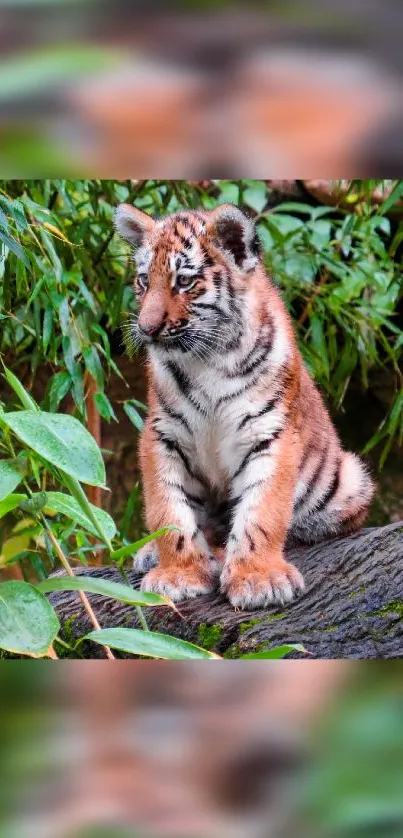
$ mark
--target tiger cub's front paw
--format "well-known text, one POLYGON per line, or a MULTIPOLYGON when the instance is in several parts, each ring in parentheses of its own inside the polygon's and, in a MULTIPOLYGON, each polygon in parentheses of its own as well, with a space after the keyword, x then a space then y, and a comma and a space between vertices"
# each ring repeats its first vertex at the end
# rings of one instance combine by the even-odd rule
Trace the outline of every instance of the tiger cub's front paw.
POLYGON ((176 602, 194 598, 198 596, 210 593, 214 587, 214 572, 213 563, 209 561, 205 564, 163 568, 159 567, 150 570, 143 579, 141 585, 141 591, 155 593, 167 596, 172 600, 176 602))
POLYGON ((158 564, 158 549, 156 541, 150 541, 139 550, 136 554, 133 561, 133 569, 139 573, 145 573, 152 568, 156 567, 158 564))
POLYGON ((295 566, 278 557, 267 559, 257 566, 255 556, 253 563, 246 558, 242 560, 230 560, 225 563, 221 577, 221 591, 225 593, 232 605, 238 608, 250 610, 258 608, 264 608, 271 605, 283 605, 290 602, 304 590, 304 581, 302 576, 295 566))

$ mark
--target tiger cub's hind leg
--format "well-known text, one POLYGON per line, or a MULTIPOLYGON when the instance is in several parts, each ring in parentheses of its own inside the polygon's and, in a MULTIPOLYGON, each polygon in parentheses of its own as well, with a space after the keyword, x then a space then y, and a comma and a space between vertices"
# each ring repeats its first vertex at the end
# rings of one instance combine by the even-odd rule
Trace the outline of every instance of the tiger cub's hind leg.
POLYGON ((350 452, 341 451, 333 470, 329 475, 329 481, 327 486, 323 486, 318 495, 312 493, 306 504, 298 510, 298 504, 294 506, 294 513, 288 539, 289 547, 296 541, 312 544, 334 537, 346 535, 357 530, 364 523, 375 489, 374 484, 363 462, 357 456, 350 452))

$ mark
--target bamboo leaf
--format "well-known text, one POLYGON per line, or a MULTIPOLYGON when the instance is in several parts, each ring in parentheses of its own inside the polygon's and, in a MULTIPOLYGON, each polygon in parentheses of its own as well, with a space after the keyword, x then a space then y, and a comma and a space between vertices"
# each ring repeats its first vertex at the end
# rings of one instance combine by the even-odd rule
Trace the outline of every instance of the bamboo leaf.
POLYGON ((80 422, 72 416, 55 414, 30 410, 25 411, 5 413, 2 419, 21 441, 52 464, 78 480, 86 484, 104 486, 105 482, 105 469, 101 453, 92 436, 80 422))
POLYGON ((176 610, 176 608, 168 597, 150 593, 145 593, 135 590, 129 586, 100 578, 87 577, 78 575, 73 577, 67 576, 50 577, 37 585, 37 589, 45 593, 57 591, 74 591, 74 590, 101 595, 124 603, 130 605, 144 607, 169 606, 176 610))
POLYGON ((135 629, 125 628, 112 628, 92 632, 84 638, 117 650, 138 656, 145 656, 149 658, 154 658, 174 660, 216 660, 220 659, 218 655, 188 642, 167 635, 135 629))
POLYGON ((295 651, 307 655, 309 654, 303 645, 299 644, 284 644, 266 651, 262 651, 243 655, 241 655, 239 659, 244 660, 276 660, 284 658, 291 652, 295 651))

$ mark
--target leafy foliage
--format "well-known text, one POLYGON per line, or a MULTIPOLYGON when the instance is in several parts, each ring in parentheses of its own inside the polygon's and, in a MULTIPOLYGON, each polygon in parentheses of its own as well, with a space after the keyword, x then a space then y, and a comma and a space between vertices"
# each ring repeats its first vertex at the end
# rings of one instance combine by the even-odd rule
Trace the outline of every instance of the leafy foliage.
MULTIPOLYGON (((159 605, 175 608, 169 598, 155 594, 142 594, 127 584, 120 584, 73 574, 70 562, 77 558, 86 564, 85 549, 93 550, 88 532, 100 537, 97 547, 118 560, 123 580, 127 578, 121 564, 127 555, 132 556, 145 540, 122 546, 112 544, 116 534, 116 526, 108 514, 89 503, 80 485, 80 480, 104 483, 104 466, 101 453, 92 437, 73 416, 43 413, 6 368, 6 378, 13 384, 24 409, 1 413, 0 426, 4 434, 4 446, 12 457, 11 462, 3 461, 0 479, 3 489, 3 515, 18 510, 22 518, 13 529, 17 532, 2 545, 2 559, 7 564, 23 559, 33 541, 32 566, 42 581, 35 586, 25 581, 7 581, 0 584, 0 649, 33 657, 56 656, 53 646, 60 627, 56 613, 43 593, 60 590, 77 590, 96 631, 88 635, 88 639, 103 644, 107 639, 108 632, 102 631, 84 592, 96 593, 135 606, 143 629, 124 629, 127 650, 147 657, 216 658, 214 654, 179 640, 150 632, 141 608, 159 605), (71 458, 67 470, 62 443, 64 434, 73 451, 81 451, 82 460, 71 458), (54 568, 54 553, 68 575, 47 579, 47 570, 54 568), (70 492, 46 492, 48 478, 70 492), (24 471, 12 466, 21 456, 31 461, 24 471), (34 478, 43 489, 39 492, 31 492, 29 477, 34 478), (25 491, 19 494, 12 492, 20 483, 25 491), (45 563, 43 556, 45 550, 51 563, 45 563), (83 462, 90 470, 83 476, 83 462), (34 433, 23 433, 29 427, 34 433), (63 426, 60 434, 60 419, 63 426)), ((164 533, 164 529, 146 538, 157 538, 164 533)), ((105 646, 108 656, 113 657, 109 648, 105 646)))

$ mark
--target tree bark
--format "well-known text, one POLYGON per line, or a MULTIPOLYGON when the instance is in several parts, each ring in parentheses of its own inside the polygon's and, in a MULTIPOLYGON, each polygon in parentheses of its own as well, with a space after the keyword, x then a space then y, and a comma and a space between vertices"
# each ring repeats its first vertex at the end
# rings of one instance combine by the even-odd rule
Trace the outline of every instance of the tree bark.
MULTIPOLYGON (((304 573, 307 593, 289 606, 249 612, 233 610, 227 600, 217 593, 180 604, 181 616, 167 608, 144 609, 151 629, 178 637, 212 649, 225 657, 236 658, 246 653, 268 649, 283 643, 302 643, 313 658, 389 659, 403 657, 403 522, 379 528, 364 529, 348 538, 336 539, 310 547, 290 550, 287 557, 304 573)), ((50 595, 59 615, 65 637, 70 642, 91 630, 87 616, 81 607, 76 593, 67 592, 50 595)), ((88 595, 102 627, 139 627, 135 609, 99 596, 88 595)), ((119 573, 114 567, 80 568, 76 573, 122 581, 119 573)), ((102 656, 101 646, 87 642, 79 646, 86 657, 102 656)), ((129 570, 128 575, 134 587, 138 587, 141 576, 129 570)), ((291 657, 300 657, 299 653, 292 653, 291 657)))

